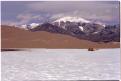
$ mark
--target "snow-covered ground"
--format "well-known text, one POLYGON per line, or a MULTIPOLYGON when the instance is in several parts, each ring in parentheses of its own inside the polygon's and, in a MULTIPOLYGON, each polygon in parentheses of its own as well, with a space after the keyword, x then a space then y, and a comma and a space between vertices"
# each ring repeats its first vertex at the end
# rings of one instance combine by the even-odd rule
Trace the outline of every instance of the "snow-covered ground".
POLYGON ((28 49, 25 51, 20 51, 2 52, 1 58, 2 56, 2 81, 26 81, 33 80, 31 81, 40 80, 116 80, 120 79, 120 49, 102 49, 91 52, 92 51, 88 51, 85 49, 28 49))

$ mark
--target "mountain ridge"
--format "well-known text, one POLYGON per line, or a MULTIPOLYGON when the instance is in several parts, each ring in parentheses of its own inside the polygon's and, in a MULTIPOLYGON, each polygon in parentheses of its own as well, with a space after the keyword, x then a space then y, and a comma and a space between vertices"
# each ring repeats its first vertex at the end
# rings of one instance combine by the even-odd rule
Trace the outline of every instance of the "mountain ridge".
POLYGON ((120 42, 120 26, 116 25, 102 25, 104 24, 89 21, 80 17, 75 17, 65 16, 67 17, 63 17, 58 19, 53 22, 45 22, 40 24, 38 23, 32 23, 28 25, 23 25, 20 27, 18 28, 22 28, 32 32, 44 31, 53 33, 58 34, 68 35, 76 38, 81 39, 87 40, 95 42, 120 42))

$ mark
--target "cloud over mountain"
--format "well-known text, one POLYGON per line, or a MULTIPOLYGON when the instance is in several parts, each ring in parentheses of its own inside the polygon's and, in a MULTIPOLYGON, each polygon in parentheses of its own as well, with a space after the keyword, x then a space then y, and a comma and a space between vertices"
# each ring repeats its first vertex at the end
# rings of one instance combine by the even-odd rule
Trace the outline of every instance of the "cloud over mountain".
POLYGON ((9 2, 2 2, 2 21, 17 21, 23 23, 40 22, 42 22, 59 18, 60 17, 68 16, 72 16, 83 17, 83 18, 97 21, 102 21, 102 22, 110 24, 115 23, 119 23, 119 2, 117 1, 27 1, 23 2, 21 1, 19 2, 13 1, 9 2), (11 14, 8 14, 9 13, 11 14))

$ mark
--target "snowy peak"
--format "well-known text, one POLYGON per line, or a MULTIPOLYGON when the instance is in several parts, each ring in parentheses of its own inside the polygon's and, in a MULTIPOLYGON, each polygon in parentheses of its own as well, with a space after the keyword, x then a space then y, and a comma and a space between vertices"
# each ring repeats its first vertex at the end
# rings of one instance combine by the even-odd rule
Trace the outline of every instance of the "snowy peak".
POLYGON ((58 19, 55 21, 53 22, 59 22, 63 21, 64 22, 68 21, 73 22, 80 22, 85 23, 89 23, 91 22, 80 17, 75 17, 65 16, 67 17, 63 17, 59 19, 58 19))
POLYGON ((33 28, 37 27, 38 25, 39 27, 39 23, 32 23, 29 25, 33 28))
POLYGON ((20 28, 27 29, 25 30, 30 29, 31 29, 35 28, 41 24, 38 23, 32 23, 28 25, 25 24, 20 26, 22 27, 20 28))

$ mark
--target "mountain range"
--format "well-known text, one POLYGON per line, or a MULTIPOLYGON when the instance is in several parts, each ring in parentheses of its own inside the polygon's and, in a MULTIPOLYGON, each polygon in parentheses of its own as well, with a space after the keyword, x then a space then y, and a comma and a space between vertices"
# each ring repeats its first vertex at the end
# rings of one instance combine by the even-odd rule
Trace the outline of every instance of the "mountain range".
POLYGON ((106 25, 100 22, 94 22, 78 17, 74 17, 66 16, 68 17, 63 17, 51 22, 45 22, 40 24, 38 23, 32 23, 28 25, 23 25, 20 27, 33 32, 41 31, 45 31, 53 33, 54 33, 58 34, 56 33, 67 35, 78 38, 78 39, 82 39, 91 41, 96 42, 120 42, 120 26, 118 25, 106 25))

